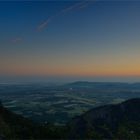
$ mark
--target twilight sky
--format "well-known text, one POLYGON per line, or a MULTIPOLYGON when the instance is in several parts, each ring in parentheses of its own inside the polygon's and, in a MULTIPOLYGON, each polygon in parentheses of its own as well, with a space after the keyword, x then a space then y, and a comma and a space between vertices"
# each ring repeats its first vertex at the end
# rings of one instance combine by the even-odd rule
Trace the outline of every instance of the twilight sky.
POLYGON ((0 76, 47 76, 55 78, 56 77, 81 77, 79 78, 99 77, 102 81, 102 78, 106 77, 106 82, 109 77, 140 77, 140 1, 114 1, 116 0, 104 1, 99 0, 93 1, 63 1, 46 1, 41 2, 37 1, 15 1, 17 2, 9 1, 0 1, 0 76))

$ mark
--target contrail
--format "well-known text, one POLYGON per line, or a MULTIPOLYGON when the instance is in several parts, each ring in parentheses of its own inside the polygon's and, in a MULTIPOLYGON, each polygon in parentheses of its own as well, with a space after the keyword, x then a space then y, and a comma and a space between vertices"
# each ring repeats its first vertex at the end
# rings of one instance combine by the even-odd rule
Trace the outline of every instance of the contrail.
POLYGON ((84 4, 86 5, 82 5, 78 8, 81 9, 88 7, 89 3, 84 4))
POLYGON ((61 15, 62 14, 64 14, 74 9, 78 9, 86 7, 88 4, 87 2, 89 1, 85 0, 81 2, 80 2, 66 8, 61 10, 61 11, 50 17, 36 28, 38 29, 36 30, 40 31, 47 27, 49 22, 50 22, 55 18, 61 15))
POLYGON ((83 1, 78 3, 77 3, 71 6, 69 6, 69 7, 62 10, 61 13, 64 13, 72 10, 76 8, 78 8, 86 4, 87 1, 83 1))
POLYGON ((40 31, 45 28, 52 19, 53 18, 48 18, 47 20, 38 26, 38 31, 40 31))

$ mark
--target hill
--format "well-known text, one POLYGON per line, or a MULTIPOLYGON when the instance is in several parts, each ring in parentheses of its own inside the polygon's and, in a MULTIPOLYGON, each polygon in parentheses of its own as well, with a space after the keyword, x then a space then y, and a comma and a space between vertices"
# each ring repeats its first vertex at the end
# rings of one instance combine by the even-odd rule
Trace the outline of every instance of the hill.
POLYGON ((132 99, 124 102, 120 104, 114 105, 107 105, 99 107, 98 107, 87 112, 81 116, 75 118, 68 124, 69 130, 69 137, 72 138, 104 138, 111 139, 115 138, 120 139, 140 139, 140 100, 139 98, 137 99, 132 99))
POLYGON ((95 82, 81 81, 77 81, 75 82, 69 83, 64 85, 64 87, 75 88, 90 88, 97 89, 95 88, 100 89, 100 88, 102 89, 106 89, 104 90, 109 89, 115 89, 117 88, 122 89, 126 89, 124 90, 128 89, 132 89, 137 90, 135 89, 140 89, 140 83, 133 83, 117 82, 95 82))
POLYGON ((18 115, 12 112, 7 109, 0 103, 0 140, 20 140, 30 139, 34 140, 35 139, 39 140, 43 139, 61 139, 59 138, 64 137, 63 132, 63 127, 61 128, 60 126, 59 128, 50 124, 45 125, 41 125, 21 116, 22 115, 18 115))
POLYGON ((107 89, 110 88, 108 89, 117 88, 124 88, 124 89, 128 88, 126 89, 131 88, 136 88, 138 86, 139 88, 139 83, 135 84, 135 83, 130 84, 128 83, 112 82, 95 82, 81 81, 76 81, 76 82, 65 84, 64 87, 75 88, 85 88, 83 89, 87 88, 91 89, 90 88, 96 89, 97 88, 107 89))

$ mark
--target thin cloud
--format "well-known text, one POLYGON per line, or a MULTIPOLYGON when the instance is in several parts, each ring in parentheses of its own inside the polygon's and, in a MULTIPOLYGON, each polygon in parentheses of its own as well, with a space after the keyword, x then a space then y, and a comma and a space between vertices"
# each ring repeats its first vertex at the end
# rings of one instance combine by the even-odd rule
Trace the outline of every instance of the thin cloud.
POLYGON ((57 13, 53 16, 49 17, 47 20, 40 24, 37 28, 38 31, 42 31, 43 29, 47 28, 48 24, 55 18, 61 15, 62 14, 64 14, 68 12, 73 10, 74 9, 81 9, 88 6, 90 4, 86 3, 89 1, 85 0, 81 2, 79 2, 73 5, 61 10, 61 11, 57 13))
POLYGON ((10 41, 13 43, 18 43, 22 41, 24 39, 20 38, 15 38, 10 41))

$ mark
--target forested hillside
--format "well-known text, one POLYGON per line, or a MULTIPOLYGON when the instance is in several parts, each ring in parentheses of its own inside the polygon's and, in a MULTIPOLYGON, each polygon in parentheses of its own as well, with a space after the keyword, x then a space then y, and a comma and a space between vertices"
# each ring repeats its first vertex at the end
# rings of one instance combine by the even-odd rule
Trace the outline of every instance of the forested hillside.
POLYGON ((0 138, 3 139, 58 139, 86 139, 90 138, 101 139, 140 139, 140 99, 138 98, 136 99, 132 99, 116 105, 107 105, 95 108, 91 110, 80 116, 78 116, 72 119, 69 123, 64 126, 55 126, 52 124, 41 125, 19 115, 15 114, 8 110, 9 109, 4 108, 2 104, 0 104, 0 138))

